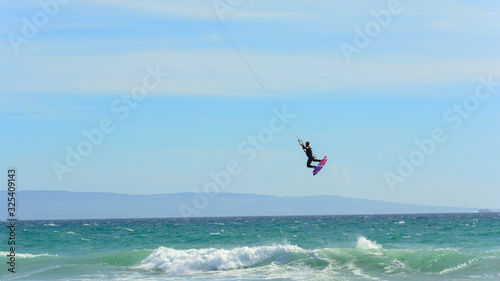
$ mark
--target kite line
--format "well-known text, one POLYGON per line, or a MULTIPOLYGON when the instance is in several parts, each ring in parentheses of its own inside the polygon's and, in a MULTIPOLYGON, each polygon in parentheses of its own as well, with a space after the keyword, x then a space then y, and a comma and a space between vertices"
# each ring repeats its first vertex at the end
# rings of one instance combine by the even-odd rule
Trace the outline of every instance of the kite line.
MULTIPOLYGON (((269 94, 260 80, 256 74, 235 42, 230 34, 225 27, 221 20, 219 16, 217 16, 216 11, 209 5, 208 5, 212 14, 216 19, 216 21, 222 30, 224 31, 225 35, 229 40, 232 46, 237 54, 243 62, 252 75, 255 80, 260 86, 263 91, 275 109, 279 111, 277 105, 273 99, 269 94)), ((302 140, 298 136, 297 132, 293 129, 291 125, 286 122, 283 122, 286 127, 290 129, 293 133, 298 142, 302 144, 302 140)))

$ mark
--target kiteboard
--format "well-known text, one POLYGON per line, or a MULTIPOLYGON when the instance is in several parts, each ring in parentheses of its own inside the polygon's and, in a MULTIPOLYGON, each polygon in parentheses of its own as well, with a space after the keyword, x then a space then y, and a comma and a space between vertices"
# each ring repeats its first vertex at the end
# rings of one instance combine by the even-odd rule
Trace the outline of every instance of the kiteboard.
POLYGON ((316 167, 313 171, 313 175, 316 175, 323 167, 327 161, 327 156, 325 156, 316 167))

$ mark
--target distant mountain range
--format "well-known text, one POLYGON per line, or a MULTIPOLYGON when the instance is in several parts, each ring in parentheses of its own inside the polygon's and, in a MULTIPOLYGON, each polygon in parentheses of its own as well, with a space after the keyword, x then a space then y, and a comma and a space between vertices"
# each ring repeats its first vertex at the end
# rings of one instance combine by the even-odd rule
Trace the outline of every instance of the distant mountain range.
MULTIPOLYGON (((230 216, 282 216, 305 215, 336 215, 359 214, 391 214, 476 212, 480 209, 417 205, 351 198, 327 195, 323 196, 281 197, 264 195, 227 193, 213 194, 212 198, 196 193, 182 193, 147 195, 134 195, 111 193, 88 192, 52 191, 19 191, 17 195, 17 209, 18 219, 25 220, 54 219, 89 219, 112 218, 155 218, 178 217, 207 217, 230 216)), ((1 202, 6 202, 7 192, 1 192, 0 197, 1 202)), ((6 218, 5 212, 2 219, 6 218)))

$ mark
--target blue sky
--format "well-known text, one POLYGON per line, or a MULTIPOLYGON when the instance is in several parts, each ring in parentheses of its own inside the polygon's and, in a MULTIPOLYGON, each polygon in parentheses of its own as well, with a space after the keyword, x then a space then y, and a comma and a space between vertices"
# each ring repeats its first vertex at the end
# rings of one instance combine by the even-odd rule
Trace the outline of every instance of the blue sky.
POLYGON ((129 1, 10 1, 1 3, 0 74, 3 80, 0 95, 1 167, 18 167, 20 188, 146 194, 201 191, 212 180, 210 173, 225 170, 228 162, 237 162, 242 171, 231 178, 224 192, 267 194, 281 196, 334 195, 399 202, 448 206, 499 208, 500 120, 500 86, 483 87, 478 77, 500 82, 500 36, 499 4, 494 1, 329 1, 129 1), (103 120, 108 120, 113 128, 60 180, 54 170, 54 162, 67 165, 67 146, 74 150, 86 139, 82 131, 97 130, 103 120), (397 175, 401 160, 423 153, 414 142, 431 138, 435 129, 444 131, 447 141, 437 144, 409 176, 391 187, 386 180, 387 172, 397 175), (313 178, 292 131, 309 141, 318 157, 328 155, 329 161, 321 173, 313 178), (272 104, 252 75, 250 69, 254 72, 280 110, 294 115, 289 128, 269 134, 270 122, 276 118, 272 104), (265 141, 252 160, 238 148, 249 148, 248 139, 260 135, 265 141), (133 106, 123 102, 146 80, 153 86, 133 106), (365 45, 356 45, 357 30, 365 31, 371 24, 376 28, 365 45), (359 49, 347 60, 341 48, 344 43, 359 49), (372 14, 388 14, 387 22, 377 22, 372 14), (477 87, 490 96, 479 99, 475 94, 477 87), (232 38, 248 64, 248 68, 231 43, 232 38), (152 69, 163 73, 157 80, 149 76, 152 69), (467 109, 464 115, 457 114, 455 104, 467 109), (399 12, 390 13, 389 5, 396 5, 399 12), (37 31, 29 30, 28 24, 34 25, 37 31), (216 16, 230 35, 226 35, 216 16))

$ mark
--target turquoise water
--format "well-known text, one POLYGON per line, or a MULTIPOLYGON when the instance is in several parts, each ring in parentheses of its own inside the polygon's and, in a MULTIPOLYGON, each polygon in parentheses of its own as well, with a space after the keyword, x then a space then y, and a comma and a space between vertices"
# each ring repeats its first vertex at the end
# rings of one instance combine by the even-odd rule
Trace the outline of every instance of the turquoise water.
MULTIPOLYGON (((8 272, 6 262, 9 249, 4 231, 1 232, 3 241, 0 280, 406 280, 500 280, 500 213, 476 213, 471 214, 380 215, 366 216, 251 217, 168 219, 19 221, 16 231, 16 274, 8 272)), ((2 221, 2 230, 6 223, 2 221)))

